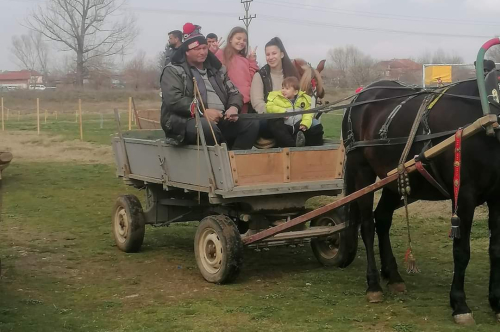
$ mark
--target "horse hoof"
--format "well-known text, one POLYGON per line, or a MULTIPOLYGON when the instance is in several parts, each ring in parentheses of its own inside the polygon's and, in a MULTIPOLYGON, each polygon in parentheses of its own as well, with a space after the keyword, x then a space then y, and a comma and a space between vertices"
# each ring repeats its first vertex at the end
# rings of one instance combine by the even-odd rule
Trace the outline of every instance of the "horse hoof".
POLYGON ((391 293, 398 294, 404 294, 407 292, 405 283, 395 283, 391 284, 388 284, 388 288, 391 293))
MULTIPOLYGON (((459 314, 454 316, 454 322, 460 325, 474 325, 475 323, 472 313, 468 313, 464 314, 459 314)), ((497 317, 498 319, 498 314, 497 317)))
POLYGON ((383 293, 379 291, 380 292, 368 292, 366 296, 369 303, 379 303, 383 301, 383 293))

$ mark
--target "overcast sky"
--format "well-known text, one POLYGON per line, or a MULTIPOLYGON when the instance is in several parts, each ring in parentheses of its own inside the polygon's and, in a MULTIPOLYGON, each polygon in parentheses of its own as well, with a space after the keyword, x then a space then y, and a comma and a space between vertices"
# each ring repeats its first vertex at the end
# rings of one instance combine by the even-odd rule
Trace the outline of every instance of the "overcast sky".
MULTIPOLYGON (((275 35, 281 37, 291 57, 301 57, 315 64, 320 60, 327 57, 327 51, 331 48, 352 44, 377 59, 417 57, 426 51, 433 51, 439 48, 461 55, 467 63, 472 63, 480 46, 491 37, 500 34, 500 0, 272 0, 253 0, 249 12, 258 16, 250 25, 250 45, 259 47, 257 51, 259 63, 264 64, 264 44, 275 35)), ((245 14, 240 0, 128 0, 128 10, 136 16, 140 34, 135 42, 133 52, 142 50, 152 58, 165 47, 168 31, 182 28, 183 23, 190 22, 200 25, 204 34, 212 32, 225 38, 231 28, 242 24, 237 17, 245 14)), ((0 0, 0 40, 2 47, 0 53, 0 70, 18 70, 11 54, 10 48, 12 36, 28 32, 22 25, 24 18, 44 0, 0 0)), ((59 56, 60 52, 54 52, 53 57, 59 56)))

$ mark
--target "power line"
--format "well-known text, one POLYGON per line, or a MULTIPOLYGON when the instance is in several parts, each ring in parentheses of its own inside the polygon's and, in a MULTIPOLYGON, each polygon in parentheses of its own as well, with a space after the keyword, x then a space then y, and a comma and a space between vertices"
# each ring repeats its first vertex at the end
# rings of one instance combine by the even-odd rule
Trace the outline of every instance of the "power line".
POLYGON ((439 23, 442 24, 451 23, 463 25, 490 26, 500 26, 499 23, 467 20, 446 18, 424 17, 405 15, 400 15, 372 12, 349 10, 324 6, 312 5, 272 0, 253 0, 256 2, 266 5, 277 6, 283 8, 290 7, 299 9, 314 10, 325 12, 329 12, 341 14, 366 17, 410 21, 419 21, 439 23))
POLYGON ((480 38, 485 39, 495 37, 492 35, 470 35, 456 34, 433 32, 422 32, 416 31, 400 30, 380 28, 374 28, 358 26, 354 26, 337 24, 333 24, 320 22, 285 18, 266 15, 260 15, 261 18, 265 20, 275 22, 279 22, 302 25, 311 26, 317 26, 330 27, 344 29, 356 30, 374 32, 379 32, 399 34, 412 35, 434 36, 439 37, 462 38, 480 38))
MULTIPOLYGON (((259 17, 266 21, 277 23, 289 23, 293 25, 318 26, 361 31, 376 32, 380 32, 398 34, 437 37, 462 38, 479 38, 483 39, 492 38, 494 35, 476 35, 458 34, 435 32, 427 32, 404 30, 380 28, 369 27, 348 25, 337 24, 289 18, 266 15, 259 15, 259 17)), ((128 9, 140 12, 163 13, 168 13, 174 15, 196 15, 213 17, 214 16, 232 17, 233 18, 239 14, 235 13, 231 13, 227 12, 223 13, 219 12, 184 10, 140 7, 128 7, 128 9)))

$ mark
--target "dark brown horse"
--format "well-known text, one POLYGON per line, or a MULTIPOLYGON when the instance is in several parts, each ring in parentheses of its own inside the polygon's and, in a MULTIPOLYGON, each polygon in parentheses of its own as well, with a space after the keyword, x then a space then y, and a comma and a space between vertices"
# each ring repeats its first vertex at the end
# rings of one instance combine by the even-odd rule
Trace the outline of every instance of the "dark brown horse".
MULTIPOLYGON (((497 139, 481 132, 463 141, 462 154, 461 186, 458 201, 458 215, 461 220, 460 227, 461 237, 453 240, 454 273, 450 294, 450 301, 455 321, 462 324, 473 323, 472 313, 466 302, 464 287, 465 274, 470 256, 470 235, 475 207, 486 202, 489 209, 489 228, 491 233, 489 251, 491 265, 489 291, 489 302, 496 316, 500 321, 500 144, 497 139)), ((406 290, 404 282, 398 271, 397 264, 392 251, 389 234, 394 210, 401 206, 401 198, 397 190, 397 183, 383 188, 381 199, 373 212, 373 194, 364 196, 349 206, 349 217, 355 228, 360 222, 362 238, 366 247, 367 259, 367 297, 370 302, 378 302, 382 300, 382 290, 379 272, 376 265, 374 250, 375 229, 378 236, 381 261, 381 274, 388 282, 389 288, 397 292, 402 292, 406 290)), ((384 178, 388 172, 397 167, 405 144, 384 146, 357 148, 347 153, 345 177, 347 195, 375 182, 377 177, 384 178)), ((351 142, 379 139, 379 131, 390 114, 406 97, 367 104, 347 110, 343 120, 342 128, 344 143, 347 147, 351 142)), ((428 116, 428 123, 432 133, 451 131, 471 123, 483 115, 479 101, 443 95, 431 110, 428 116)), ((426 95, 422 94, 408 101, 394 118, 388 132, 388 137, 407 137, 418 110, 426 95)), ((397 89, 402 85, 391 81, 379 81, 367 87, 390 87, 394 89, 368 89, 361 93, 356 101, 366 101, 409 94, 418 90, 406 89, 397 89)), ((444 200, 444 196, 418 173, 411 173, 410 178, 411 194, 409 199, 422 200, 444 200)), ((440 177, 445 188, 449 193, 453 193, 453 170, 454 154, 452 148, 434 159, 434 175, 440 177)), ((447 94, 467 96, 479 96, 476 80, 460 82, 448 89, 447 94)), ((414 143, 409 155, 409 159, 421 152, 425 142, 414 143)), ((433 145, 442 141, 445 137, 432 140, 433 145)), ((451 241, 443 233, 443 241, 451 241)), ((498 113, 498 109, 492 107, 492 111, 498 113)))

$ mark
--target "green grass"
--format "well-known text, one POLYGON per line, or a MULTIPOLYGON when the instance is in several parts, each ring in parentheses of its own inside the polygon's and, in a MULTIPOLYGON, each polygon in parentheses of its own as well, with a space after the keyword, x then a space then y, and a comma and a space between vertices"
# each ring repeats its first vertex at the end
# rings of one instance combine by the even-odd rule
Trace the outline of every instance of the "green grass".
MULTIPOLYGON (((414 276, 403 275, 407 282, 408 294, 397 296, 386 293, 385 303, 370 305, 365 301, 365 254, 361 243, 354 263, 346 269, 326 268, 319 266, 308 247, 280 248, 257 252, 245 250, 243 271, 234 285, 219 286, 205 282, 197 270, 193 252, 193 240, 197 223, 183 223, 164 228, 147 228, 143 250, 137 254, 126 254, 116 249, 111 232, 110 214, 115 198, 124 193, 143 194, 123 185, 116 177, 112 167, 101 165, 82 165, 47 163, 14 163, 5 172, 1 190, 2 208, 0 255, 2 259, 3 277, 0 281, 0 331, 283 331, 450 331, 465 330, 454 325, 448 303, 448 293, 452 275, 451 241, 447 237, 449 219, 422 215, 412 219, 413 238, 416 258, 422 273, 414 276)), ((479 324, 467 330, 478 331, 492 331, 498 328, 487 302, 489 266, 487 255, 488 231, 485 220, 478 220, 474 226, 471 262, 467 271, 466 289, 469 303, 479 324)), ((400 263, 406 249, 404 221, 397 217, 392 230, 395 255, 400 263)))

